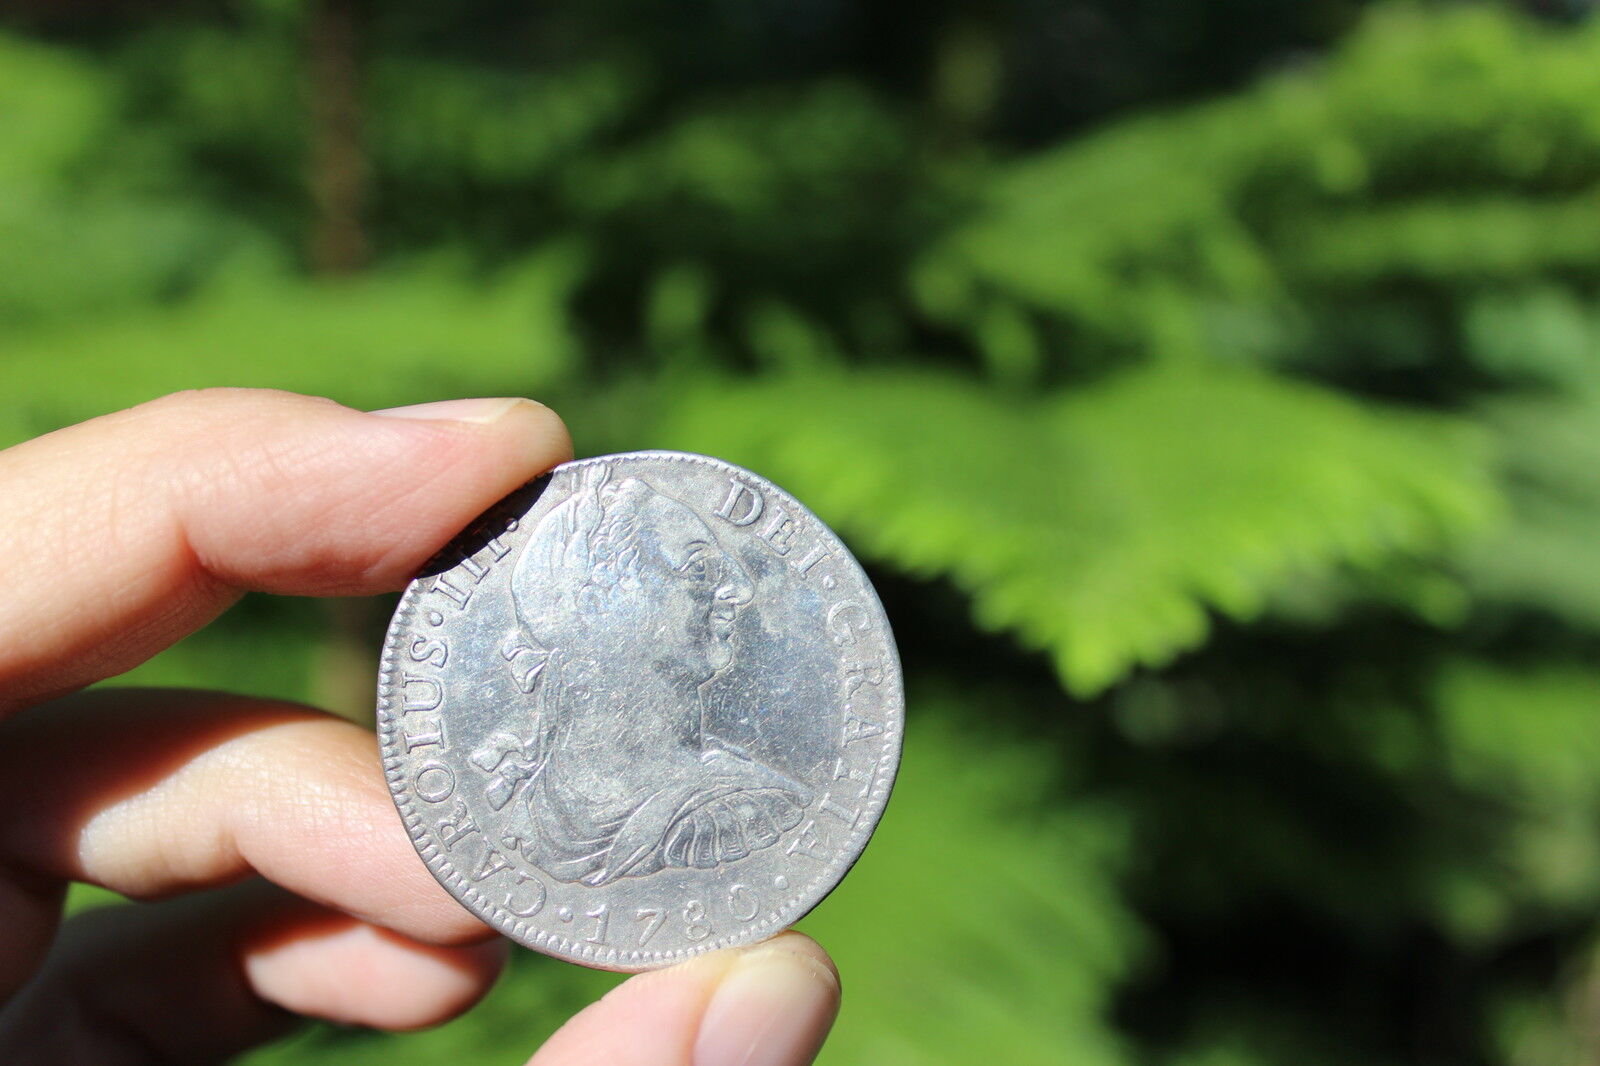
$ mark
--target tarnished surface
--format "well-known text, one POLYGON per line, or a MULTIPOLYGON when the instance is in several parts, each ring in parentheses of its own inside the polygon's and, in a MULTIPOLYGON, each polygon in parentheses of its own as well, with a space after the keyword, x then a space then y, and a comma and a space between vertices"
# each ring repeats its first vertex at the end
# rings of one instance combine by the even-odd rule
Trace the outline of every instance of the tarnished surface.
POLYGON ((591 966, 637 971, 772 935, 800 918, 829 892, 859 855, 883 811, 899 760, 904 707, 898 659, 882 606, 862 571, 837 538, 793 498, 751 472, 704 456, 652 451, 568 463, 502 502, 451 546, 405 591, 385 642, 378 694, 378 727, 387 779, 410 836, 435 875, 465 905, 521 944, 591 966))

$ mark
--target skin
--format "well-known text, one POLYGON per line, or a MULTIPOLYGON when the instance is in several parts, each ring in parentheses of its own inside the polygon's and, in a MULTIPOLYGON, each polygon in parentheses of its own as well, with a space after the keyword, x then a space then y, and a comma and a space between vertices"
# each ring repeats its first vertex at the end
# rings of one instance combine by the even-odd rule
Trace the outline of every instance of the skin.
MULTIPOLYGON (((427 1027, 466 1009, 489 988, 506 948, 430 877, 394 816, 370 732, 308 707, 216 693, 80 688, 126 670, 219 615, 246 589, 297 595, 363 595, 396 590, 457 531, 508 491, 571 455, 561 420, 533 401, 463 401, 380 416, 289 393, 219 390, 176 395, 57 432, 0 453, 0 555, 7 563, 0 615, 0 940, 0 1061, 17 1064, 216 1062, 283 1031, 299 1014, 392 1029, 427 1027), (60 906, 68 880, 90 881, 151 904, 98 910, 60 923, 60 906)), ((632 979, 570 1020, 530 1061, 545 1066, 595 1062, 757 1066, 811 1061, 838 1007, 837 974, 818 945, 794 933, 632 979)))

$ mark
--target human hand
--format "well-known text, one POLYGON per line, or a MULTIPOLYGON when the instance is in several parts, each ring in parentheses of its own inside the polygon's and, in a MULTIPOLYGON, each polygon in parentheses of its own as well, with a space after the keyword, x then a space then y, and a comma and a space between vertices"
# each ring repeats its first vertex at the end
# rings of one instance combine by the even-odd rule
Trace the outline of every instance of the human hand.
MULTIPOLYGON (((277 1034, 298 1014, 390 1029, 426 1027, 466 1009, 490 986, 506 947, 435 882, 413 849, 389 800, 371 733, 324 713, 287 703, 212 693, 125 689, 75 690, 128 669, 215 617, 246 590, 327 597, 372 594, 400 588, 436 549, 502 495, 571 455, 566 429, 552 412, 527 400, 460 401, 368 415, 302 395, 223 389, 174 396, 60 431, 0 453, 0 553, 6 578, 0 597, 0 902, 7 926, 0 957, 0 1063, 214 1062, 277 1034), (66 883, 84 880, 154 904, 99 909, 59 923, 66 883)), ((570 1020, 532 1059, 537 1064, 781 1064, 810 1062, 837 1011, 838 978, 825 952, 795 933, 633 978, 570 1020)))

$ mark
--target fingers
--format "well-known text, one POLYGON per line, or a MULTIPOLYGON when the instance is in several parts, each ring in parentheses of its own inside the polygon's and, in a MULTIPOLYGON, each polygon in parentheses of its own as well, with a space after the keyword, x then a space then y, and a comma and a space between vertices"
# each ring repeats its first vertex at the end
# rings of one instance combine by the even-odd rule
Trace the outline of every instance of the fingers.
MULTIPOLYGON (((62 878, 90 880, 132 895, 158 895, 233 880, 255 870, 325 907, 281 897, 252 923, 239 916, 264 912, 235 903, 213 912, 215 894, 157 906, 118 909, 72 922, 40 975, 0 1014, 0 1062, 8 1048, 54 1046, 81 1028, 89 1045, 62 1047, 57 1060, 117 1063, 126 1045, 158 1058, 205 1061, 271 1035, 278 1018, 257 1001, 343 1021, 400 1028, 432 1023, 476 998, 497 962, 497 948, 425 948, 488 932, 440 888, 415 854, 384 790, 370 734, 337 719, 273 702, 197 693, 99 689, 23 713, 7 725, 11 750, 23 754, 8 771, 13 818, 0 827, 0 869, 17 872, 18 885, 62 878), (244 960, 236 980, 223 979, 223 958, 244 960)), ((542 1066, 587 1062, 718 1065, 810 1062, 838 1009, 838 978, 825 954, 805 937, 789 933, 770 942, 632 979, 564 1026, 534 1061, 542 1066)))
POLYGON ((792 931, 754 947, 708 955, 673 968, 635 976, 570 1020, 532 1059, 529 1066, 573 1066, 601 1062, 618 1066, 802 1066, 813 1061, 837 1013, 840 992, 837 972, 825 952, 811 939, 792 931))
POLYGON ((135 897, 149 897, 223 884, 255 871, 297 894, 415 938, 442 943, 487 936, 489 930, 444 892, 417 856, 386 791, 373 735, 348 723, 307 709, 268 701, 203 693, 101 688, 18 714, 6 727, 8 749, 22 755, 8 769, 8 817, 0 826, 0 868, 34 878, 83 880, 135 897))
POLYGON ((8 563, 8 608, 0 620, 0 713, 123 671, 215 616, 243 589, 310 595, 363 595, 399 587, 448 539, 499 498, 570 455, 570 438, 553 412, 527 400, 462 401, 402 410, 397 417, 356 412, 325 400, 263 390, 212 390, 177 395, 87 422, 0 452, 0 493, 8 513, 0 528, 0 554, 8 563))
POLYGON ((102 908, 67 923, 44 968, 0 1015, 0 1061, 20 1063, 60 1062, 105 1064, 220 1061, 283 1030, 292 1020, 281 1008, 344 1023, 403 1029, 435 1024, 473 1004, 491 984, 504 958, 500 943, 447 949, 416 944, 253 883, 227 891, 155 905, 102 908))
POLYGON ((484 994, 505 962, 509 946, 503 938, 465 946, 428 945, 327 910, 301 920, 255 931, 240 945, 245 974, 256 996, 296 1014, 338 1022, 394 1030, 409 1030, 435 1025, 467 1009, 484 994))

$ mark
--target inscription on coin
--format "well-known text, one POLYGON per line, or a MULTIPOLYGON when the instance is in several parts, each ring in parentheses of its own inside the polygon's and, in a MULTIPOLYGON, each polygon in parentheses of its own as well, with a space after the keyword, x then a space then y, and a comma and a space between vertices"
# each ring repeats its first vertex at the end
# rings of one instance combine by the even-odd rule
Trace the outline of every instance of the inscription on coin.
POLYGON ((837 538, 799 503, 757 475, 714 459, 678 453, 633 453, 569 463, 506 499, 447 549, 405 592, 385 642, 377 718, 389 784, 411 837, 439 881, 479 916, 528 946, 590 965, 635 971, 774 934, 814 907, 852 865, 881 816, 898 765, 903 707, 898 661, 887 621, 867 578, 837 538))

